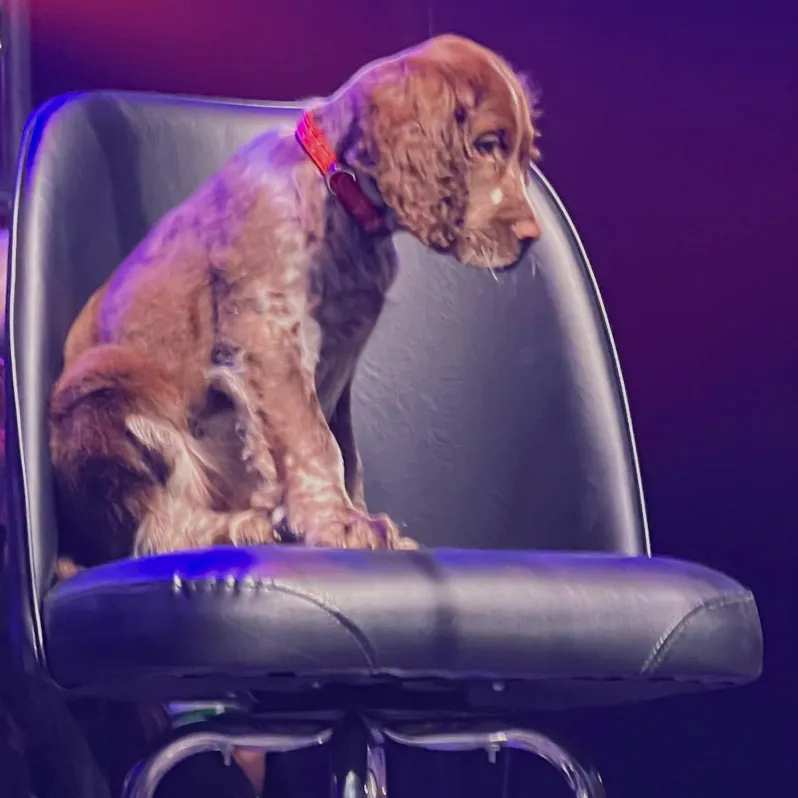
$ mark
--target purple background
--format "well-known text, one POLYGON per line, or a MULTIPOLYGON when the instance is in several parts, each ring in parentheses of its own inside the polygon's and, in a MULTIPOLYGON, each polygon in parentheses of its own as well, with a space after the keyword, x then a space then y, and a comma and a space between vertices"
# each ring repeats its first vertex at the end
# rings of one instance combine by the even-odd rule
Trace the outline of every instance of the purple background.
POLYGON ((638 437, 656 553, 692 558, 726 571, 756 589, 766 632, 766 674, 758 684, 740 691, 563 719, 562 724, 595 755, 616 798, 777 795, 787 786, 798 737, 795 726, 798 592, 798 526, 795 505, 798 377, 798 262, 793 245, 798 213, 798 4, 784 0, 670 0, 666 3, 615 0, 370 0, 166 0, 34 0, 34 91, 37 101, 64 90, 111 87, 278 99, 327 93, 365 61, 449 30, 476 37, 531 73, 543 90, 544 167, 576 220, 599 278, 621 355, 638 437))

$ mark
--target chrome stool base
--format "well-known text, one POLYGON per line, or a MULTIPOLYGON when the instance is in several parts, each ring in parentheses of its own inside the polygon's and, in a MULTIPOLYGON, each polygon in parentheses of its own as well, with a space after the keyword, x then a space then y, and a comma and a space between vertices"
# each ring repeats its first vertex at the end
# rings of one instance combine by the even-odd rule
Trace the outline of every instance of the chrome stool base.
POLYGON ((597 771, 579 760, 568 748, 546 735, 537 731, 519 728, 502 729, 498 724, 494 728, 485 724, 475 724, 471 730, 466 723, 455 730, 435 731, 406 731, 388 728, 382 730, 387 739, 402 745, 437 751, 456 751, 485 750, 494 762, 499 749, 506 748, 521 750, 538 756, 560 771, 576 798, 605 798, 605 793, 602 781, 597 771))
POLYGON ((331 785, 333 798, 388 798, 384 739, 405 746, 440 751, 486 750, 492 758, 503 748, 522 750, 544 759, 561 773, 576 798, 605 798, 604 786, 597 771, 579 760, 568 748, 543 733, 523 728, 502 728, 500 724, 472 723, 422 725, 380 726, 360 715, 350 715, 334 725, 310 727, 307 723, 291 727, 284 723, 276 730, 243 730, 227 729, 212 722, 185 727, 181 735, 131 771, 126 781, 124 798, 152 798, 161 780, 177 763, 195 754, 218 750, 230 763, 234 749, 256 750, 265 754, 290 751, 321 745, 330 745, 332 762, 331 785))
POLYGON ((187 725, 183 734, 165 746, 148 759, 135 766, 128 775, 123 791, 124 798, 153 798, 158 786, 167 773, 180 762, 193 755, 208 752, 220 752, 229 766, 232 759, 233 750, 240 749, 260 751, 266 754, 296 750, 329 743, 333 733, 332 728, 322 728, 310 731, 284 732, 265 732, 255 731, 239 733, 208 729, 194 729, 187 725))

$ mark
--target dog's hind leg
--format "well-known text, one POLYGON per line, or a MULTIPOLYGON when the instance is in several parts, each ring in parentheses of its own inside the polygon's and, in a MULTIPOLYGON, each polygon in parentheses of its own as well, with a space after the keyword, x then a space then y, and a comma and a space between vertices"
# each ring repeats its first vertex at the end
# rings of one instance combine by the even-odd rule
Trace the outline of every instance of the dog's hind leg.
POLYGON ((207 471, 208 462, 187 431, 186 398, 169 377, 146 357, 129 348, 107 345, 88 350, 61 376, 52 393, 49 418, 50 444, 61 530, 60 553, 71 557, 76 564, 89 566, 129 556, 139 548, 162 551, 201 545, 201 541, 180 539, 166 523, 150 527, 162 533, 160 539, 144 541, 138 529, 146 519, 159 515, 176 500, 192 508, 210 508, 213 502, 213 487, 207 471))

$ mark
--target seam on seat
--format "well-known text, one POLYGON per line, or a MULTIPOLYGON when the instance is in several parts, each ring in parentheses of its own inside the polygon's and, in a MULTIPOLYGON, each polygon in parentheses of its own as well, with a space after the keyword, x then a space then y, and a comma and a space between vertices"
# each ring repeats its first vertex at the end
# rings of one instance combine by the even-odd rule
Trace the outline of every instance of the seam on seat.
POLYGON ((357 644, 370 669, 377 670, 376 654, 365 633, 336 606, 327 599, 300 588, 279 583, 275 580, 248 576, 240 578, 230 574, 223 577, 212 576, 200 578, 186 578, 181 576, 179 572, 174 572, 172 582, 173 594, 179 594, 195 590, 198 585, 203 585, 211 591, 219 587, 231 593, 236 590, 259 591, 276 591, 308 602, 324 611, 346 630, 357 644))
POLYGON ((715 610, 730 606, 753 603, 755 598, 749 593, 741 595, 726 596, 709 599, 703 599, 688 611, 665 632, 654 645, 649 655, 640 670, 641 675, 649 673, 659 666, 665 657, 687 629, 690 623, 702 612, 715 610))

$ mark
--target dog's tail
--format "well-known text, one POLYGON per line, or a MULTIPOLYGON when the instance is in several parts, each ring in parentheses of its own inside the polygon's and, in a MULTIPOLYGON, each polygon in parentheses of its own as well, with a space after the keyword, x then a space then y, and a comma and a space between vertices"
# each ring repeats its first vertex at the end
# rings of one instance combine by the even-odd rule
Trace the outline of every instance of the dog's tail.
POLYGON ((174 518, 174 506, 205 507, 212 503, 211 463, 188 431, 186 402, 178 387, 151 360, 129 348, 105 344, 88 350, 65 371, 53 390, 50 408, 50 447, 64 544, 61 550, 85 566, 145 552, 177 549, 169 525, 152 523, 152 517, 168 505, 174 518), (146 517, 149 540, 142 540, 139 531, 146 517), (159 540, 152 539, 154 529, 159 540))

